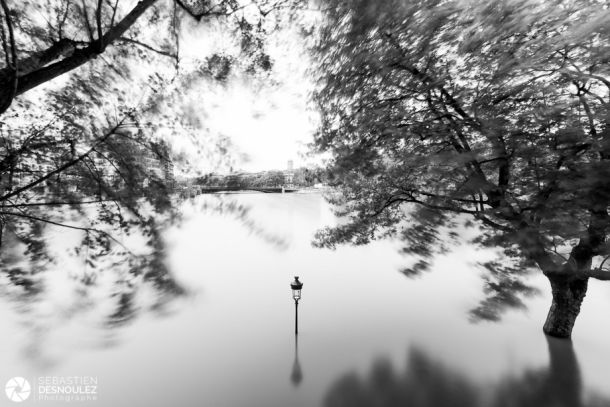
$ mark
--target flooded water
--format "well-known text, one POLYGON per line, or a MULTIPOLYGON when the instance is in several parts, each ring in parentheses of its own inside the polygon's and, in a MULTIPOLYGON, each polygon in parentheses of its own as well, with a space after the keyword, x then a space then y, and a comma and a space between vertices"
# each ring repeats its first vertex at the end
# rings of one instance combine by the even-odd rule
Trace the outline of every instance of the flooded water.
MULTIPOLYGON (((145 300, 156 293, 142 293, 134 307, 141 313, 124 325, 98 325, 94 312, 104 312, 104 306, 84 314, 70 309, 72 292, 48 285, 56 293, 47 305, 12 301, 5 295, 0 301, 0 380, 23 376, 37 387, 41 377, 91 376, 97 379, 97 400, 71 404, 107 406, 203 406, 207 407, 338 406, 610 406, 610 285, 592 281, 571 342, 548 340, 541 332, 550 301, 548 285, 542 277, 531 282, 542 289, 542 295, 527 300, 528 311, 509 311, 499 323, 471 323, 467 312, 481 300, 483 282, 473 264, 483 254, 465 245, 435 260, 432 272, 411 280, 399 272, 407 260, 399 254, 399 242, 381 241, 365 247, 340 247, 335 251, 316 249, 310 243, 317 228, 337 222, 325 201, 317 194, 247 194, 201 197, 185 210, 185 220, 166 232, 167 264, 173 276, 188 291, 158 311, 145 300), (295 275, 304 283, 299 309, 299 341, 294 335, 294 306, 289 285, 295 275), (35 306, 46 311, 29 312, 35 306)), ((66 405, 66 401, 46 401, 40 405, 66 405)), ((33 396, 21 404, 38 401, 33 396)))

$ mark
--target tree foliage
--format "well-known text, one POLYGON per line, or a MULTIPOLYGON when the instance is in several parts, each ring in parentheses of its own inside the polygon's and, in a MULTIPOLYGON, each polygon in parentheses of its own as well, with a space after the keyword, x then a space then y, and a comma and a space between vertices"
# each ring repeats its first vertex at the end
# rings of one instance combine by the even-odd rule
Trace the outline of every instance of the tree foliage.
MULTIPOLYGON (((526 265, 536 264, 548 276, 567 285, 590 278, 610 279, 610 274, 600 264, 607 255, 608 207, 610 200, 610 59, 610 11, 604 2, 589 0, 546 2, 523 0, 491 2, 426 0, 378 2, 357 0, 331 3, 316 51, 319 58, 320 85, 314 97, 323 119, 314 143, 319 151, 333 153, 332 171, 338 175, 336 185, 342 190, 333 200, 351 222, 319 233, 318 244, 328 246, 348 242, 360 244, 386 234, 401 233, 415 253, 427 258, 439 244, 441 226, 454 222, 456 213, 474 217, 484 228, 478 242, 487 245, 501 244, 514 259, 522 259, 526 265)), ((514 282, 514 272, 501 273, 514 282)))
POLYGON ((123 324, 138 314, 138 292, 152 288, 155 309, 160 309, 166 301, 184 292, 165 264, 164 228, 177 220, 180 201, 173 191, 172 166, 187 174, 193 164, 175 151, 174 145, 186 146, 203 156, 206 149, 216 155, 226 151, 225 145, 212 145, 206 137, 203 111, 195 114, 189 98, 214 84, 221 86, 239 71, 253 78, 268 71, 272 65, 265 49, 265 37, 275 24, 272 12, 284 2, 194 1, 79 1, 65 0, 42 2, 1 0, 0 31, 2 44, 0 68, 0 199, 0 289, 16 299, 32 300, 43 296, 49 276, 68 269, 81 299, 91 299, 92 292, 109 282, 115 307, 107 322, 111 325, 123 324), (216 36, 224 37, 223 45, 202 51, 187 61, 180 57, 180 41, 183 31, 203 27, 216 36))
MULTIPOLYGON (((265 18, 278 8, 298 2, 258 0, 254 2, 245 2, 238 0, 140 0, 136 2, 125 0, 93 0, 79 1, 73 0, 19 1, 1 0, 0 38, 2 43, 2 60, 0 64, 0 114, 7 110, 15 97, 82 66, 101 56, 107 57, 111 70, 117 60, 129 58, 138 52, 145 57, 150 52, 175 60, 176 64, 180 61, 179 39, 180 22, 184 15, 197 20, 201 24, 215 25, 219 22, 239 36, 242 57, 247 55, 251 71, 269 69, 272 63, 263 46, 268 24, 264 23, 265 18)), ((231 57, 221 55, 211 59, 210 64, 215 65, 220 75, 230 67, 231 57)))

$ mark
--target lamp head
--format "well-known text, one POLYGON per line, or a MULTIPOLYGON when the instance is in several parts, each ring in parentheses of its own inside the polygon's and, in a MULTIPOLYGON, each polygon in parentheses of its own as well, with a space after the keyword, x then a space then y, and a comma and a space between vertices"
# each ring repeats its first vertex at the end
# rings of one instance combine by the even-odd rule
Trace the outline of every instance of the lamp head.
POLYGON ((299 277, 295 275, 294 280, 291 284, 293 299, 298 300, 301 298, 301 290, 303 286, 303 283, 299 281, 299 277))

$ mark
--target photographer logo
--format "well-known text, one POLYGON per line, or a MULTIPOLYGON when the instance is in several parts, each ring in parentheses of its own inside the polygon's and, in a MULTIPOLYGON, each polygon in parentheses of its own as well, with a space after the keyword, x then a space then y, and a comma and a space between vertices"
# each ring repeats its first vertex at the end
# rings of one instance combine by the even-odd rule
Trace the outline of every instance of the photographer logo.
POLYGON ((6 394, 9 399, 14 402, 21 402, 26 400, 30 395, 31 391, 31 387, 29 382, 25 378, 19 377, 12 377, 6 384, 5 388, 6 394))

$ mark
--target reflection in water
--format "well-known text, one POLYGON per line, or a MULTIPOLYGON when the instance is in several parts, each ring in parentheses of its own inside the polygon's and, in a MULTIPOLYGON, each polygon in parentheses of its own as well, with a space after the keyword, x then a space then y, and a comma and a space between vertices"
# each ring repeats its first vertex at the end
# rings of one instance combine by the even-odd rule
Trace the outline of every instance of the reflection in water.
MULTIPOLYGON (((607 286, 590 296, 599 300, 579 323, 580 337, 574 338, 582 375, 579 380, 575 360, 561 348, 552 359, 553 367, 531 370, 531 366, 547 366, 547 348, 537 323, 546 315, 547 299, 528 301, 532 314, 515 313, 497 324, 475 325, 468 322, 464 314, 480 297, 480 281, 466 262, 479 259, 474 249, 436 260, 435 272, 411 281, 395 271, 405 260, 397 252, 398 242, 382 241, 360 248, 343 247, 331 252, 310 247, 313 231, 336 220, 319 194, 247 194, 203 197, 185 204, 184 216, 166 231, 155 256, 170 272, 144 276, 150 267, 132 274, 118 255, 101 257, 96 267, 84 266, 81 258, 63 249, 79 245, 79 238, 68 241, 66 232, 49 244, 55 263, 46 267, 43 260, 24 262, 20 251, 2 247, 6 267, 0 271, 0 349, 0 378, 82 374, 98 376, 104 388, 98 407, 131 407, 135 404, 153 407, 188 406, 269 407, 302 406, 373 405, 376 396, 382 397, 380 405, 405 405, 400 400, 410 400, 414 406, 520 407, 541 400, 540 395, 560 391, 549 388, 551 381, 566 380, 563 406, 583 396, 582 406, 602 406, 608 403, 590 400, 589 394, 596 393, 610 399, 607 389, 609 328, 594 323, 608 313, 607 286), (297 274, 306 282, 307 311, 298 315, 307 332, 290 344, 294 314, 287 284, 297 274), (381 363, 374 380, 363 377, 336 381, 356 367, 369 366, 381 354, 392 363, 381 363), (424 351, 413 351, 407 373, 402 370, 406 343, 425 343, 424 351), (164 295, 164 280, 188 289, 185 296, 164 295), (549 370, 575 373, 563 379, 549 370), (154 307, 163 297, 170 302, 160 309, 154 307), (62 256, 52 249, 61 243, 62 256), (366 393, 354 398, 351 391, 366 393)), ((123 242, 133 248, 133 240, 123 242)))
MULTIPOLYGON (((61 335, 59 331, 68 324, 95 329, 84 333, 95 345, 103 348, 116 345, 120 336, 117 330, 128 325, 145 314, 162 316, 170 312, 169 306, 174 300, 187 294, 189 290, 178 283, 166 265, 167 248, 162 231, 170 226, 179 224, 185 220, 173 213, 166 216, 154 212, 145 230, 130 224, 119 230, 97 236, 92 233, 33 222, 4 225, 0 254, 0 297, 9 302, 28 333, 27 341, 23 350, 24 356, 35 365, 53 367, 59 360, 51 356, 48 343, 53 335, 61 335)), ((217 196, 183 202, 183 208, 187 211, 191 210, 200 215, 204 213, 234 218, 252 235, 281 250, 287 246, 283 240, 269 233, 250 217, 250 207, 237 203, 233 196, 217 196)), ((86 219, 96 225, 104 222, 93 213, 87 218, 85 212, 79 216, 72 213, 62 215, 72 224, 86 219)), ((77 339, 83 332, 71 338, 71 346, 83 346, 77 339)))
POLYGON ((410 351, 407 370, 402 374, 396 373, 389 362, 385 360, 378 360, 373 366, 368 378, 363 380, 355 374, 348 374, 334 383, 326 395, 324 402, 325 407, 363 407, 367 406, 388 407, 404 406, 429 407, 457 406, 474 407, 591 407, 610 406, 610 400, 592 397, 588 400, 583 400, 583 386, 578 363, 571 341, 547 337, 550 360, 548 368, 524 372, 520 377, 507 377, 496 387, 486 389, 478 387, 462 374, 442 366, 420 350, 414 349, 410 351))
POLYGON ((571 341, 547 337, 550 360, 548 369, 536 371, 527 371, 520 377, 505 380, 498 388, 493 406, 503 407, 540 406, 575 407, 602 406, 610 406, 610 400, 594 397, 590 400, 583 400, 583 384, 580 371, 580 367, 571 341))
POLYGON ((399 236, 402 245, 401 252, 411 258, 401 270, 406 277, 415 278, 434 269, 435 259, 457 248, 465 242, 476 247, 482 252, 487 251, 491 258, 473 263, 472 267, 477 269, 483 280, 483 297, 477 305, 469 311, 470 320, 474 322, 489 321, 498 322, 506 312, 512 310, 528 310, 524 300, 541 295, 540 290, 528 283, 528 279, 537 272, 530 261, 522 259, 508 240, 492 237, 488 231, 476 227, 468 218, 451 217, 423 209, 409 215, 415 220, 408 224, 399 236), (487 250, 493 248, 501 251, 487 250))
MULTIPOLYGON (((151 221, 146 231, 134 225, 123 231, 122 236, 133 240, 130 249, 106 235, 33 222, 26 224, 6 224, 0 254, 0 296, 9 303, 28 333, 23 352, 27 359, 35 365, 50 367, 58 361, 49 354, 47 343, 52 336, 61 336, 60 330, 71 322, 82 327, 87 326, 94 328, 93 341, 98 345, 104 347, 114 343, 116 334, 115 329, 132 321, 144 312, 163 313, 169 302, 185 293, 185 289, 175 280, 165 264, 165 246, 158 229, 163 224, 151 221)), ((85 219, 72 215, 67 222, 77 223, 85 219)), ((81 346, 76 335, 68 346, 81 346)), ((88 220, 94 223, 103 223, 92 215, 88 220)))
POLYGON ((239 222, 250 234, 256 236, 277 249, 281 251, 288 249, 288 243, 281 237, 267 231, 265 227, 254 220, 250 213, 252 208, 248 205, 241 203, 236 199, 236 195, 228 194, 212 194, 203 196, 197 202, 195 209, 197 214, 200 215, 205 213, 217 215, 221 216, 228 215, 239 222))
POLYGON ((303 378, 302 369, 300 365, 298 353, 298 335, 295 335, 295 349, 294 360, 291 374, 290 379, 292 383, 297 388, 301 382, 303 378))

